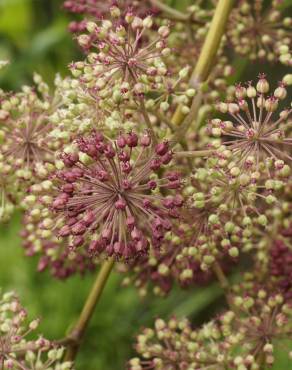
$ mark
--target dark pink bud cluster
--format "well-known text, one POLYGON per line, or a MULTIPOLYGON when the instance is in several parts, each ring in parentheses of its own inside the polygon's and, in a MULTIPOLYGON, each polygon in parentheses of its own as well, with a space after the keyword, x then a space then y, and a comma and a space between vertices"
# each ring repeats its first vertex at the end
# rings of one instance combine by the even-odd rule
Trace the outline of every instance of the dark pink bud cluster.
POLYGON ((63 154, 62 158, 65 168, 55 173, 54 186, 57 192, 49 208, 62 220, 58 223, 57 233, 59 237, 64 238, 69 237, 71 249, 85 245, 92 256, 104 253, 109 256, 123 257, 127 259, 146 252, 149 248, 150 243, 156 248, 160 246, 166 232, 170 230, 172 226, 171 219, 179 217, 179 209, 183 203, 182 197, 178 195, 170 196, 162 196, 158 191, 163 189, 163 194, 169 189, 178 189, 180 185, 180 175, 175 172, 169 173, 160 179, 155 173, 169 163, 172 157, 172 153, 167 142, 162 143, 153 148, 149 134, 144 134, 139 138, 133 131, 125 135, 121 134, 115 141, 111 141, 98 132, 94 132, 88 137, 80 137, 77 142, 80 153, 63 154))
POLYGON ((86 31, 78 36, 77 40, 80 46, 87 54, 86 60, 72 63, 70 67, 72 74, 80 80, 80 84, 94 95, 108 101, 108 97, 114 93, 114 101, 127 100, 133 97, 138 98, 144 97, 147 92, 156 90, 163 94, 166 90, 170 80, 170 73, 164 60, 172 52, 167 46, 170 30, 168 26, 160 26, 157 31, 152 30, 153 22, 151 15, 145 18, 137 16, 136 12, 129 10, 122 14, 117 6, 111 8, 112 16, 108 21, 102 20, 95 22, 87 22, 86 31))

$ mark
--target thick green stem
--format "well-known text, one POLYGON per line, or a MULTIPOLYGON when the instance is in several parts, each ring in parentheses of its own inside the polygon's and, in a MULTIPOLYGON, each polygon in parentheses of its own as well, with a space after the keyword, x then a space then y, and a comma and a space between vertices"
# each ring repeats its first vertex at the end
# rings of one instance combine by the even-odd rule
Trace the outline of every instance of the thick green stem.
POLYGON ((197 84, 207 80, 208 77, 214 63, 214 59, 218 51, 223 34, 224 36, 225 29, 227 22, 234 0, 219 0, 205 41, 203 46, 197 63, 191 78, 190 84, 193 86, 197 86, 197 84))
POLYGON ((68 346, 65 358, 66 361, 73 361, 77 354, 82 340, 88 325, 93 314, 96 306, 101 296, 106 283, 114 265, 114 259, 110 258, 109 260, 105 261, 100 270, 94 283, 87 299, 77 322, 72 329, 67 337, 70 343, 68 346))
MULTIPOLYGON (((234 0, 219 0, 207 35, 198 60, 190 80, 190 85, 197 90, 201 83, 207 80, 213 64, 214 64, 214 59, 218 51, 222 37, 225 31, 225 28, 234 0)), ((178 107, 173 117, 172 122, 175 125, 181 125, 185 120, 185 116, 182 112, 181 107, 178 107)), ((197 109, 193 109, 190 113, 191 117, 186 117, 190 121, 194 120, 201 102, 201 94, 197 94, 193 99, 198 101, 198 105, 193 103, 197 109)))

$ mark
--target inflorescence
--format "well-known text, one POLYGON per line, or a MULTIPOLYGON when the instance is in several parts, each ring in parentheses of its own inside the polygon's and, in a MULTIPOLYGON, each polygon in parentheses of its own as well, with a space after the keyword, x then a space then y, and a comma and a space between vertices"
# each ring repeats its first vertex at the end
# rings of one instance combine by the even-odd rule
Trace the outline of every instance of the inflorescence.
MULTIPOLYGON (((132 370, 152 369, 175 370, 214 369, 259 370, 276 362, 275 348, 291 338, 292 291, 291 212, 291 101, 288 87, 292 85, 291 71, 282 78, 275 89, 271 91, 269 79, 262 73, 255 82, 231 84, 237 77, 233 65, 237 54, 253 61, 280 62, 285 70, 291 67, 291 18, 285 16, 281 0, 272 0, 270 7, 261 0, 240 0, 233 9, 207 82, 190 73, 201 52, 218 2, 198 0, 182 13, 159 1, 132 1, 66 0, 63 6, 72 13, 82 15, 70 27, 84 56, 69 64, 70 77, 56 77, 53 92, 39 75, 35 73, 33 86, 23 86, 19 92, 0 91, 0 222, 8 222, 18 208, 23 215, 21 235, 26 256, 39 256, 38 271, 49 270, 54 277, 61 279, 95 270, 103 259, 113 258, 119 262, 117 270, 123 273, 123 285, 136 285, 142 297, 151 292, 164 296, 176 289, 203 286, 217 279, 225 291, 227 307, 217 311, 215 318, 196 329, 187 319, 155 320, 154 329, 144 329, 136 339, 137 356, 129 361, 128 368, 132 370), (242 275, 241 283, 229 287, 228 276, 234 268, 242 275)), ((26 324, 26 313, 13 293, 4 294, 0 303, 0 367, 11 369, 71 370, 73 364, 62 361, 63 349, 44 339, 28 340, 27 336, 38 327, 38 319, 26 324)), ((0 61, 0 70, 8 63, 0 61)))

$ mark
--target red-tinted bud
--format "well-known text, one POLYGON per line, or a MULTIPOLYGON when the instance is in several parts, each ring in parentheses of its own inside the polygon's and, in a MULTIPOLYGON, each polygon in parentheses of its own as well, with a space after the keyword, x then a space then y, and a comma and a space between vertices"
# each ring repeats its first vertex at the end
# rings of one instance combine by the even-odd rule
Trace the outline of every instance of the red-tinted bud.
POLYGON ((132 189, 132 186, 131 181, 130 181, 126 179, 122 181, 122 185, 124 190, 128 190, 132 189))
POLYGON ((164 199, 163 204, 167 209, 170 209, 174 207, 174 202, 172 198, 171 197, 167 197, 169 198, 164 199))
POLYGON ((152 180, 151 179, 148 183, 148 185, 149 189, 154 190, 157 186, 157 185, 156 181, 152 180))
POLYGON ((71 228, 67 225, 65 225, 59 230, 58 235, 61 237, 65 237, 69 236, 71 232, 71 228))
POLYGON ((128 134, 126 138, 127 145, 130 147, 136 147, 138 143, 138 136, 134 133, 132 132, 128 134))
POLYGON ((146 209, 150 207, 151 207, 151 203, 149 199, 143 199, 143 205, 146 209))
POLYGON ((117 140, 117 146, 120 148, 124 148, 126 146, 127 142, 125 137, 123 136, 119 136, 117 140))
POLYGON ((135 240, 140 240, 142 236, 142 234, 140 230, 139 231, 136 227, 132 230, 131 235, 131 237, 135 240))
POLYGON ((81 236, 76 236, 78 237, 74 237, 72 244, 73 248, 77 248, 83 245, 84 243, 84 238, 81 236))
POLYGON ((169 148, 169 143, 167 142, 162 142, 164 143, 160 143, 156 145, 155 150, 155 151, 157 155, 162 156, 166 154, 168 152, 169 148))
POLYGON ((118 156, 120 160, 120 161, 124 162, 128 162, 130 160, 130 156, 129 153, 128 153, 125 151, 121 151, 118 156))
POLYGON ((71 231, 73 235, 83 235, 85 233, 86 229, 87 229, 85 224, 81 222, 78 222, 78 223, 73 226, 72 225, 71 231))
POLYGON ((161 160, 164 165, 167 165, 171 161, 173 157, 173 153, 170 151, 167 152, 167 153, 162 156, 161 160))
POLYGON ((127 204, 124 199, 120 198, 119 200, 115 202, 115 208, 119 210, 125 210, 125 209, 127 205, 127 204))
POLYGON ((124 243, 120 242, 115 242, 114 245, 114 249, 115 253, 119 255, 123 255, 123 254, 125 247, 124 243))
POLYGON ((166 174, 166 178, 170 181, 175 181, 180 179, 180 174, 178 172, 174 171, 173 172, 169 172, 166 174))
POLYGON ((90 211, 86 213, 83 218, 82 222, 87 226, 89 226, 95 221, 96 217, 92 211, 90 211))
POLYGON ((129 173, 131 172, 132 168, 131 164, 129 163, 131 162, 126 162, 121 164, 122 170, 123 172, 128 174, 129 173))
POLYGON ((146 134, 144 134, 141 139, 140 141, 142 146, 144 147, 148 147, 151 143, 151 139, 150 135, 146 134))
POLYGON ((107 172, 103 170, 99 170, 96 172, 97 178, 101 181, 107 181, 109 177, 107 172))
POLYGON ((104 152, 107 158, 113 158, 115 157, 115 153, 114 149, 111 144, 107 144, 105 149, 104 152))
POLYGON ((74 185, 70 184, 66 184, 61 187, 63 188, 61 188, 64 193, 66 193, 70 194, 74 192, 74 185))
POLYGON ((111 229, 104 229, 102 232, 102 238, 108 241, 110 240, 112 234, 111 229))
POLYGON ((150 166, 151 169, 156 171, 157 170, 161 167, 161 160, 159 158, 155 158, 151 161, 150 166))
POLYGON ((53 202, 52 207, 55 209, 63 209, 63 208, 66 204, 67 203, 69 198, 68 194, 64 193, 61 193, 53 202))
POLYGON ((133 216, 129 216, 126 220, 126 223, 129 229, 133 228, 135 224, 135 218, 133 216))

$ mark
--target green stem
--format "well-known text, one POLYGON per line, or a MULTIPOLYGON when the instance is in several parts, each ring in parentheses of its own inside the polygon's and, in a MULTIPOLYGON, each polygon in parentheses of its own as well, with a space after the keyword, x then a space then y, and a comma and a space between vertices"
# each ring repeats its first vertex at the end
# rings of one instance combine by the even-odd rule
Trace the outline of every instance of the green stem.
MULTIPOLYGON (((222 37, 224 33, 227 22, 234 0, 219 0, 207 35, 198 60, 190 80, 190 85, 196 89, 199 87, 202 82, 206 81, 208 77, 214 62, 214 59, 218 51, 222 37)), ((199 93, 194 97, 192 106, 196 107, 191 111, 188 118, 183 114, 180 105, 177 109, 173 117, 172 122, 175 125, 181 125, 186 120, 192 122, 195 118, 201 103, 201 94, 199 93)), ((184 125, 186 129, 190 125, 184 125)))
POLYGON ((231 11, 234 0, 219 0, 205 41, 203 46, 197 63, 191 78, 190 84, 197 86, 197 84, 206 81, 208 77, 214 63, 214 59, 218 51, 222 37, 224 34, 229 15, 231 11))
POLYGON ((114 265, 114 259, 110 258, 109 260, 105 261, 100 270, 85 303, 81 313, 77 322, 72 329, 67 337, 69 342, 69 343, 65 357, 65 361, 73 361, 77 354, 82 340, 91 318, 94 312, 96 306, 101 296, 106 283, 114 265))

